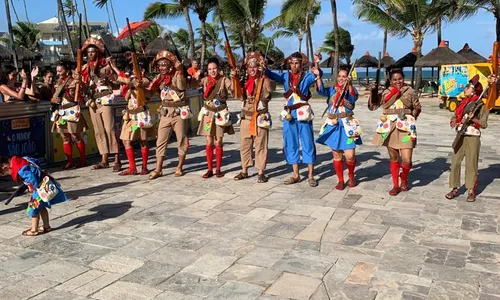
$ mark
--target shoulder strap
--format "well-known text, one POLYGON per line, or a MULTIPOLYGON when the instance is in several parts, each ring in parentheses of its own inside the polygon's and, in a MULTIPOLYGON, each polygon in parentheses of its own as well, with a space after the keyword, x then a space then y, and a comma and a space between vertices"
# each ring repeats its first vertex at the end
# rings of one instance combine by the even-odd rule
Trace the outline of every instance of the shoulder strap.
POLYGON ((220 77, 222 78, 219 78, 213 89, 209 95, 208 96, 206 100, 207 101, 212 101, 215 97, 220 89, 222 85, 222 83, 225 79, 225 77, 220 77))

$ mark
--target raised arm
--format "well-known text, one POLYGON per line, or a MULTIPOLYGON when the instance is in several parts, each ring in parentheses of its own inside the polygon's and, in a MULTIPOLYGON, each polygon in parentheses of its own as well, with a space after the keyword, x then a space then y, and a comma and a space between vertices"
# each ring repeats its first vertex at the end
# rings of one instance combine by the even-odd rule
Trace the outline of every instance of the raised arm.
POLYGON ((279 83, 285 83, 285 77, 284 79, 285 73, 279 74, 276 73, 271 71, 270 69, 266 68, 265 71, 266 76, 270 78, 272 80, 279 83))

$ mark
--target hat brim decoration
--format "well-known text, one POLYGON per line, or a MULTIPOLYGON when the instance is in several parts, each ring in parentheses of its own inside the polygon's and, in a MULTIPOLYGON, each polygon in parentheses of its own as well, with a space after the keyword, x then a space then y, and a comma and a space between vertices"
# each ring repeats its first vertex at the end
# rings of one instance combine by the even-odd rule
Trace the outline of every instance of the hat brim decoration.
POLYGON ((249 62, 254 59, 258 60, 257 61, 257 64, 260 65, 264 60, 264 58, 260 52, 261 51, 254 51, 256 52, 251 52, 246 55, 244 61, 244 66, 247 67, 248 67, 249 62))
POLYGON ((172 66, 174 66, 178 60, 176 56, 172 53, 171 52, 166 50, 161 50, 163 51, 158 52, 153 61, 152 63, 154 67, 155 66, 159 63, 158 62, 164 59, 166 59, 172 63, 172 66))
POLYGON ((102 40, 101 40, 97 38, 91 37, 87 39, 82 46, 82 51, 85 52, 86 52, 88 48, 93 47, 94 47, 102 54, 104 54, 105 50, 104 44, 103 44, 102 40))
MULTIPOLYGON (((300 53, 302 58, 301 60, 302 64, 302 66, 306 66, 309 62, 308 58, 307 57, 304 53, 300 53)), ((292 61, 298 59, 294 57, 293 58, 291 54, 290 57, 289 55, 285 60, 286 64, 290 64, 292 61)))

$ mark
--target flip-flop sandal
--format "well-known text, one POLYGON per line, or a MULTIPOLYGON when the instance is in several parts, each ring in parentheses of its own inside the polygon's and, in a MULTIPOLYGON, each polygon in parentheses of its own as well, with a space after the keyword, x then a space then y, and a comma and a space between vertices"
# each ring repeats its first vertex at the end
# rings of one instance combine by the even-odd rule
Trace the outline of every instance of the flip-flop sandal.
POLYGON ((157 179, 159 177, 163 176, 163 173, 161 172, 156 171, 152 171, 150 175, 149 174, 149 179, 152 180, 157 179))
POLYGON ((182 169, 176 169, 175 173, 174 174, 175 177, 181 177, 185 174, 184 173, 182 169))
POLYGON ((101 162, 102 163, 99 163, 91 167, 93 168, 90 169, 95 170, 104 169, 109 168, 109 164, 107 165, 101 162))
POLYGON ((49 227, 40 226, 38 229, 38 232, 41 233, 47 233, 51 231, 52 229, 49 225, 49 227))
POLYGON ((249 173, 245 173, 241 172, 239 174, 234 177, 234 180, 238 181, 239 180, 247 179, 249 177, 248 174, 249 173))
POLYGON ((284 182, 285 185, 289 185, 294 184, 300 182, 300 177, 293 177, 293 176, 289 178, 284 182))
POLYGON ((473 194, 469 193, 466 200, 468 202, 475 202, 475 194, 471 193, 473 194))
POLYGON ((259 174, 258 177, 258 181, 256 182, 260 183, 264 183, 268 182, 268 178, 263 174, 259 174))
POLYGON ((449 200, 453 199, 457 197, 459 193, 458 194, 458 189, 453 189, 453 190, 449 192, 449 193, 445 195, 445 198, 449 200))
POLYGON ((316 187, 318 186, 318 182, 313 178, 309 178, 308 181, 310 187, 316 187))
POLYGON ((32 231, 31 228, 30 229, 24 230, 22 233, 23 236, 36 236, 40 233, 37 231, 32 231))
POLYGON ((122 167, 121 163, 116 164, 116 162, 113 166, 113 170, 111 171, 116 172, 120 172, 122 168, 122 167))

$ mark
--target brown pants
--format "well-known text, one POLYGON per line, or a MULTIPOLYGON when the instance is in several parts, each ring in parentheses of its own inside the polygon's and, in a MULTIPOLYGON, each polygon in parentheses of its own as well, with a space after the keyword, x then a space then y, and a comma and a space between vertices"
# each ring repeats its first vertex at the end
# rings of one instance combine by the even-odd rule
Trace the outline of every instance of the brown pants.
POLYGON ((164 157, 166 153, 167 145, 169 141, 173 131, 174 131, 176 136, 178 149, 178 155, 182 156, 186 155, 188 149, 189 141, 188 143, 187 133, 188 121, 183 119, 179 116, 172 117, 168 116, 162 116, 159 124, 158 131, 158 136, 156 146, 157 146, 156 153, 157 158, 160 157, 164 157))
POLYGON ((464 136, 463 142, 461 146, 456 153, 452 153, 451 171, 449 181, 449 188, 459 188, 461 185, 460 178, 461 180, 461 163, 465 156, 465 185, 468 190, 474 188, 475 182, 477 178, 478 170, 478 163, 481 143, 479 136, 464 136))
POLYGON ((119 152, 117 138, 115 132, 115 128, 114 109, 110 106, 104 106, 98 103, 96 109, 90 108, 89 109, 91 120, 93 124, 95 137, 99 152, 102 155, 108 153, 112 154, 119 152))
POLYGON ((241 164, 243 168, 247 167, 251 167, 253 165, 252 150, 255 143, 255 165, 258 170, 265 170, 267 162, 268 150, 269 131, 270 130, 258 127, 257 130, 257 136, 252 136, 249 134, 250 120, 243 119, 245 120, 241 120, 240 127, 240 148, 241 164))

